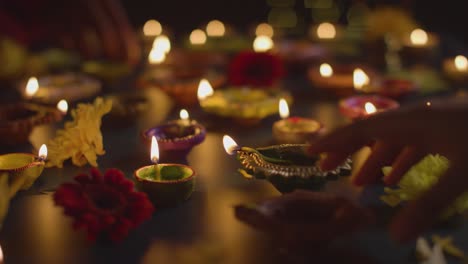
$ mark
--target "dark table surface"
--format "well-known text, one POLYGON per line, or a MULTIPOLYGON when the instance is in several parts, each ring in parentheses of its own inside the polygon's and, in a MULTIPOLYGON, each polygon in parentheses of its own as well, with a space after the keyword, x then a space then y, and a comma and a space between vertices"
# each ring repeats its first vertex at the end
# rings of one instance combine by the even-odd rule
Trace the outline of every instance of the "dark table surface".
MULTIPOLYGON (((271 145, 273 141, 271 135, 271 125, 279 117, 270 117, 255 127, 243 127, 231 122, 214 119, 201 111, 197 106, 189 110, 191 117, 206 125, 209 131, 204 142, 192 150, 187 161, 197 172, 197 188, 190 200, 175 208, 157 210, 151 219, 133 231, 123 242, 118 244, 98 243, 93 244, 87 241, 83 232, 72 230, 72 221, 62 213, 62 208, 54 206, 51 193, 60 183, 68 181, 79 172, 88 171, 90 167, 78 168, 69 164, 62 169, 46 169, 31 189, 18 195, 14 198, 0 234, 0 244, 3 250, 6 263, 415 263, 411 256, 415 244, 399 245, 391 241, 386 233, 385 226, 392 211, 381 203, 378 197, 383 191, 382 186, 371 186, 363 189, 351 186, 347 177, 328 184, 324 190, 345 196, 362 204, 375 208, 380 220, 378 225, 353 236, 339 239, 330 245, 321 247, 312 246, 308 256, 301 256, 292 253, 265 235, 236 220, 233 213, 233 205, 254 202, 280 194, 268 181, 243 179, 237 172, 239 165, 234 157, 225 154, 222 144, 222 135, 229 134, 241 145, 254 147, 271 145)), ((177 117, 179 109, 159 90, 145 90, 151 105, 150 109, 128 126, 117 127, 115 123, 109 123, 105 117, 102 129, 106 154, 98 159, 101 170, 117 166, 130 177, 135 169, 149 163, 149 148, 139 140, 141 130, 177 117)), ((296 102, 291 108, 292 114, 319 119, 330 130, 348 122, 338 112, 336 99, 327 98, 309 88, 305 80, 284 83, 287 88, 294 91, 296 102)), ((455 224, 434 229, 437 234, 454 236, 454 242, 464 250, 468 250, 468 222, 461 217, 455 224)), ((53 136, 59 125, 36 127, 31 136, 32 145, 37 146, 53 136)), ((16 151, 31 151, 32 147, 28 145, 15 147, 16 151)), ((355 156, 357 166, 365 152, 355 156)))

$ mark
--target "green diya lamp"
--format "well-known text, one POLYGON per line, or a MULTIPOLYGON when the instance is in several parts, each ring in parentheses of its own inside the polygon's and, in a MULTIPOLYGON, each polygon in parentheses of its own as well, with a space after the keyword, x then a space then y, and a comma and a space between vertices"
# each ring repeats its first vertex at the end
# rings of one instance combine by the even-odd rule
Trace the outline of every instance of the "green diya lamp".
POLYGON ((283 97, 288 103, 292 103, 292 97, 288 92, 275 89, 245 88, 233 87, 221 90, 213 91, 209 83, 201 81, 198 91, 198 97, 200 105, 204 111, 218 116, 230 118, 242 125, 253 125, 257 124, 263 119, 274 114, 278 113, 278 101, 283 97))
POLYGON ((47 157, 47 148, 44 143, 39 150, 38 156, 33 154, 25 153, 12 153, 8 154, 0 155, 0 175, 9 177, 9 193, 10 197, 13 197, 17 191, 27 189, 31 187, 35 180, 39 177, 43 170, 45 165, 45 161, 47 157))
POLYGON ((324 171, 320 169, 318 163, 320 159, 318 156, 308 156, 306 153, 307 144, 287 144, 270 146, 261 148, 239 147, 235 141, 230 137, 226 135, 223 138, 223 144, 226 151, 229 155, 237 154, 237 157, 243 168, 238 171, 246 178, 251 179, 253 178, 267 180, 273 184, 280 192, 285 193, 290 192, 296 189, 319 190, 330 180, 336 180, 340 176, 346 176, 351 174, 351 160, 348 159, 334 170, 324 171))
POLYGON ((190 198, 195 188, 195 179, 196 173, 192 168, 186 165, 170 163, 162 164, 158 164, 159 156, 158 142, 153 135, 151 146, 151 161, 155 164, 142 167, 136 170, 134 174, 137 188, 146 193, 155 206, 170 207, 181 203, 190 198))

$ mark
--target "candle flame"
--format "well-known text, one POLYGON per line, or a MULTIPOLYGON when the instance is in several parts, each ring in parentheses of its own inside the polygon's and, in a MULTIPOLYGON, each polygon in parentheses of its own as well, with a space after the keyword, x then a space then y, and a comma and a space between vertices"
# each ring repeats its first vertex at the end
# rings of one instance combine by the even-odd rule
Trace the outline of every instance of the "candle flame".
POLYGON ((180 119, 184 120, 188 120, 189 118, 189 114, 187 110, 185 109, 181 109, 180 114, 179 112, 180 119))
POLYGON ((235 154, 236 151, 240 149, 236 142, 229 136, 228 135, 224 135, 223 138, 223 145, 225 150, 228 155, 232 155, 235 154))
POLYGON ((153 47, 150 52, 148 56, 148 60, 150 64, 160 64, 165 61, 166 55, 166 54, 164 51, 161 47, 157 48, 153 47))
POLYGON ((47 157, 48 153, 47 146, 44 144, 42 144, 41 147, 40 147, 38 152, 38 156, 41 160, 45 160, 47 157))
POLYGON ((455 66, 458 71, 466 71, 468 68, 468 61, 466 57, 462 55, 459 55, 455 57, 454 62, 455 66))
POLYGON ((214 92, 212 87, 208 81, 207 79, 202 79, 199 84, 197 94, 199 101, 201 101, 207 98, 208 97, 212 96, 214 92))
POLYGON ((68 104, 66 100, 63 99, 61 100, 57 103, 57 109, 64 114, 66 114, 68 110, 68 104))
POLYGON ((171 49, 171 44, 169 38, 165 35, 161 35, 157 37, 156 37, 153 43, 153 49, 159 50, 165 53, 169 53, 171 49))
POLYGON ((327 78, 332 76, 333 74, 333 69, 329 64, 325 63, 324 63, 320 65, 320 69, 319 69, 321 77, 325 77, 327 78))
POLYGON ((196 29, 192 31, 189 37, 190 43, 193 45, 201 45, 206 43, 206 39, 207 39, 206 35, 204 31, 200 29, 196 29))
POLYGON ((207 24, 206 29, 207 35, 211 37, 219 37, 224 36, 225 32, 225 27, 223 23, 221 21, 217 20, 212 20, 207 24))
POLYGON ((161 24, 157 20, 151 19, 146 22, 143 27, 143 32, 145 36, 157 36, 161 34, 162 32, 162 28, 161 24))
POLYGON ((255 52, 265 52, 273 48, 274 46, 273 40, 270 37, 263 35, 256 37, 253 43, 253 48, 255 52))
POLYGON ((30 97, 34 96, 37 92, 39 88, 39 84, 37 78, 33 77, 32 77, 30 78, 29 78, 28 82, 27 82, 25 91, 26 95, 30 97))
POLYGON ((289 111, 289 107, 287 101, 283 98, 282 97, 279 101, 279 114, 282 119, 288 118, 290 113, 289 111))
POLYGON ((330 23, 326 22, 322 23, 317 27, 317 34, 318 38, 323 39, 331 39, 335 38, 336 34, 336 30, 334 25, 330 23))
POLYGON ((377 112, 377 110, 375 106, 370 102, 366 102, 364 107, 367 114, 375 114, 373 113, 377 112))
POLYGON ((353 72, 353 82, 355 89, 361 89, 365 86, 369 84, 369 80, 370 81, 368 76, 362 69, 358 68, 356 68, 353 72))
POLYGON ((429 101, 427 101, 426 104, 427 107, 429 107, 433 104, 429 101))
POLYGON ((423 30, 418 28, 418 29, 413 30, 410 35, 410 39, 412 44, 417 45, 423 45, 427 44, 428 40, 428 36, 427 33, 423 30))
POLYGON ((159 160, 159 150, 158 143, 155 137, 156 136, 152 136, 151 141, 151 151, 150 155, 151 161, 155 164, 157 164, 159 160))
POLYGON ((272 26, 267 23, 260 23, 256 28, 255 34, 257 35, 255 36, 265 36, 270 37, 270 38, 274 36, 274 30, 272 26))

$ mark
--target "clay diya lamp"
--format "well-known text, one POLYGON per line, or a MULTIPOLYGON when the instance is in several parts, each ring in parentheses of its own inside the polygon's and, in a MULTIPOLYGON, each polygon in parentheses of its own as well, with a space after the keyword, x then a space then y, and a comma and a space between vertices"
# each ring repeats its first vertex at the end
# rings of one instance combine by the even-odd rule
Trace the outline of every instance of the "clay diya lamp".
POLYGON ((306 154, 307 144, 291 144, 277 145, 260 148, 239 147, 235 141, 229 136, 223 136, 223 142, 224 148, 229 155, 236 154, 239 161, 243 168, 239 170, 244 177, 250 179, 258 179, 269 180, 281 193, 290 192, 296 189, 319 190, 330 180, 336 180, 340 176, 346 176, 351 174, 351 160, 347 159, 344 163, 333 170, 327 171, 322 171, 319 167, 319 157, 312 157, 306 154))
POLYGON ((278 144, 301 144, 313 141, 313 139, 317 137, 322 129, 323 129, 323 125, 319 122, 313 119, 301 117, 289 117, 289 108, 287 103, 285 99, 280 99, 279 106, 279 110, 280 116, 283 120, 276 121, 273 125, 272 129, 273 137, 278 144))
POLYGON ((332 65, 327 63, 323 63, 319 66, 311 67, 308 71, 308 77, 313 86, 336 96, 341 97, 349 96, 355 93, 357 89, 369 84, 370 79, 374 79, 378 78, 378 74, 371 68, 357 65, 332 65))
POLYGON ((418 89, 417 85, 413 81, 406 79, 390 78, 386 78, 376 84, 375 85, 375 90, 374 92, 386 97, 395 98, 400 98, 416 92, 418 89))
POLYGON ((8 194, 1 194, 3 195, 7 195, 11 198, 20 190, 24 190, 30 188, 35 181, 41 174, 44 168, 47 155, 47 148, 44 143, 39 150, 38 156, 28 153, 12 153, 0 155, 0 177, 8 177, 8 181, 9 185, 8 194))
POLYGON ((183 109, 180 113, 181 119, 170 121, 161 125, 147 129, 142 134, 143 138, 147 143, 153 136, 157 139, 160 150, 164 153, 164 159, 171 160, 185 160, 187 156, 193 147, 203 142, 206 135, 206 128, 194 120, 189 120, 188 112, 183 109))
POLYGON ((199 86, 198 97, 200 105, 205 112, 221 117, 233 119, 238 124, 246 126, 250 126, 259 124, 261 120, 267 117, 278 113, 278 101, 283 98, 290 103, 292 102, 292 97, 288 92, 276 89, 266 88, 268 89, 254 88, 230 87, 225 89, 213 91, 208 81, 202 81, 199 86))
POLYGON ((53 123, 61 121, 64 115, 65 114, 56 108, 27 103, 19 103, 15 104, 11 104, 0 107, 0 139, 2 144, 11 145, 27 143, 29 136, 34 127, 41 125, 53 123))
POLYGON ((468 61, 466 57, 462 55, 458 55, 458 56, 451 58, 445 59, 443 62, 443 68, 444 72, 448 79, 455 83, 462 84, 467 82, 468 80, 468 61))
POLYGON ((159 154, 157 140, 152 136, 151 153, 151 159, 154 164, 142 167, 138 169, 133 173, 136 181, 136 187, 141 191, 146 193, 155 206, 167 207, 176 205, 190 198, 195 188, 195 178, 196 174, 193 168, 186 165, 169 163, 165 164, 158 164, 159 154))
POLYGON ((21 82, 18 87, 24 99, 49 104, 57 104, 60 100, 65 99, 69 102, 73 102, 92 97, 101 91, 101 84, 98 80, 82 74, 74 73, 65 73, 61 74, 49 75, 38 78, 32 77, 26 81, 21 82))
POLYGON ((434 61, 436 57, 438 52, 439 40, 438 36, 432 33, 429 33, 421 29, 414 29, 407 37, 403 39, 402 43, 402 47, 400 51, 401 56, 402 60, 405 65, 411 65, 421 63, 426 63, 430 64, 434 61))
POLYGON ((354 120, 362 119, 374 114, 381 112, 390 110, 395 109, 399 107, 399 103, 389 98, 384 97, 376 95, 360 95, 346 98, 339 101, 339 110, 344 116, 354 120))
POLYGON ((306 41, 282 40, 277 43, 274 50, 282 59, 288 66, 288 69, 292 67, 298 70, 305 70, 310 63, 318 60, 328 56, 328 51, 323 46, 312 43, 310 41, 306 41))

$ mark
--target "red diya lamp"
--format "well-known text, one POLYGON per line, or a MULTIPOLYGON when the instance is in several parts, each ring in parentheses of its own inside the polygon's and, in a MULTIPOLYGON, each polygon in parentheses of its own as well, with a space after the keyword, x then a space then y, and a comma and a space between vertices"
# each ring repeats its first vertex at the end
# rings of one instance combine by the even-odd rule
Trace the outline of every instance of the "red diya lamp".
POLYGON ((361 119, 376 113, 398 108, 399 107, 399 103, 389 98, 384 97, 376 95, 371 95, 367 96, 355 96, 346 98, 339 101, 339 109, 342 114, 347 117, 353 120, 361 119))
POLYGON ((157 140, 161 151, 164 152, 164 155, 167 160, 184 160, 193 147, 203 142, 206 135, 206 128, 194 120, 190 120, 188 112, 183 108, 180 112, 180 119, 171 121, 166 123, 146 130, 142 134, 144 140, 148 141, 154 136, 157 140))
POLYGON ((280 99, 279 104, 279 112, 282 119, 274 123, 272 129, 274 138, 277 143, 282 144, 300 144, 304 143, 309 142, 315 138, 319 134, 323 127, 321 123, 313 119, 306 118, 300 117, 289 117, 289 108, 286 99, 280 99))

